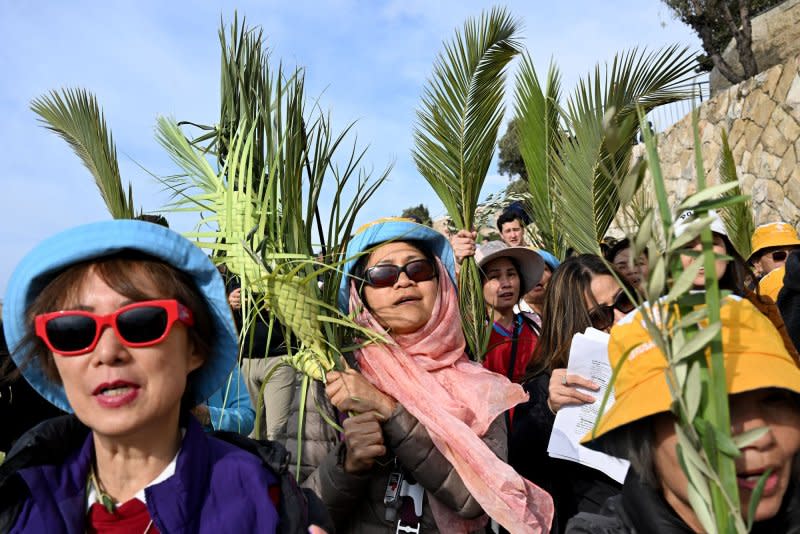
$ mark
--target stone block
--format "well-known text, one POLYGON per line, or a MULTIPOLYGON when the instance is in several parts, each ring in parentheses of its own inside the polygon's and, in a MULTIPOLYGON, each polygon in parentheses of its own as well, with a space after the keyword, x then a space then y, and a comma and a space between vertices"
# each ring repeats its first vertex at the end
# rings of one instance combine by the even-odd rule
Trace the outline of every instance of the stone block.
POLYGON ((800 106, 800 74, 796 71, 793 79, 785 97, 784 100, 785 105, 789 106, 796 109, 800 106))
POLYGON ((729 145, 733 147, 738 145, 744 133, 745 129, 745 121, 740 119, 734 120, 731 127, 728 135, 729 145))
POLYGON ((777 65, 761 73, 765 78, 761 88, 763 92, 772 97, 780 79, 783 68, 782 65, 777 65))
POLYGON ((777 210, 779 210, 783 203, 784 197, 784 191, 782 186, 775 180, 767 180, 766 185, 766 202, 772 207, 777 210))
MULTIPOLYGON (((785 190, 785 197, 789 199, 796 207, 800 208, 800 177, 795 175, 786 185, 785 190)), ((794 221, 798 221, 798 217, 790 220, 794 221)))
POLYGON ((777 102, 785 102, 787 93, 793 82, 798 76, 798 71, 796 68, 792 68, 795 62, 788 62, 782 70, 781 76, 772 95, 773 100, 777 102))
POLYGON ((759 140, 764 152, 774 155, 781 156, 785 153, 789 143, 780 132, 775 124, 771 123, 763 130, 759 140))
POLYGON ((753 199, 754 204, 760 204, 766 201, 767 192, 766 185, 764 180, 756 179, 754 182, 752 191, 753 199))
POLYGON ((778 129, 787 141, 787 144, 792 144, 798 139, 800 139, 800 125, 798 125, 798 119, 800 119, 800 109, 792 110, 792 113, 788 113, 784 106, 777 106, 773 114, 773 123, 777 124, 778 129))
POLYGON ((748 99, 742 112, 742 118, 748 118, 757 124, 759 127, 764 128, 768 125, 769 121, 776 104, 770 97, 763 93, 755 93, 748 99))
POLYGON ((795 171, 797 162, 793 148, 792 150, 787 150, 786 154, 781 159, 781 163, 776 174, 777 181, 782 185, 787 185, 787 184, 795 171))
POLYGON ((782 205, 780 211, 780 220, 785 221, 797 221, 800 217, 800 210, 797 205, 793 203, 787 198, 785 197, 782 205))

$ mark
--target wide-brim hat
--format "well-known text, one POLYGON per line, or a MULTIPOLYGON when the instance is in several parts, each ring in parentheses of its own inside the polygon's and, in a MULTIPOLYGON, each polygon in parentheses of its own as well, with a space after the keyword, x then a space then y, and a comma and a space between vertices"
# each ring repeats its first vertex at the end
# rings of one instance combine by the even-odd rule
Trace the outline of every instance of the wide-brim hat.
MULTIPOLYGON (((237 335, 222 278, 209 257, 197 246, 176 232, 156 224, 135 220, 113 220, 78 226, 55 235, 37 245, 17 266, 9 281, 3 308, 3 326, 8 344, 15 362, 20 366, 29 356, 21 350, 15 350, 31 326, 27 310, 41 290, 59 274, 74 264, 101 258, 125 251, 137 251, 160 260, 189 276, 207 303, 212 319, 213 332, 211 349, 205 364, 188 376, 194 404, 203 402, 220 389, 238 361, 237 335)), ((23 375, 35 390, 58 408, 72 413, 62 385, 54 383, 46 377, 36 357, 22 368, 23 375)))
POLYGON ((346 251, 346 260, 343 266, 343 273, 338 294, 338 308, 345 313, 349 313, 349 276, 359 259, 378 245, 392 241, 417 241, 424 242, 434 255, 438 257, 446 269, 451 281, 456 285, 455 262, 452 248, 448 240, 444 235, 429 227, 405 218, 382 218, 361 227, 349 242, 346 251))
POLYGON ((751 254, 747 261, 750 261, 757 257, 762 250, 775 247, 800 247, 800 239, 796 230, 789 224, 782 222, 774 222, 761 225, 756 228, 751 238, 751 254))
POLYGON ((490 262, 503 257, 513 259, 518 267, 521 280, 520 287, 520 297, 535 287, 541 279, 545 266, 544 260, 537 252, 525 247, 510 247, 501 241, 490 241, 479 246, 476 251, 475 256, 478 266, 482 269, 490 262))
MULTIPOLYGON (((622 364, 614 385, 615 402, 601 417, 593 435, 589 432, 581 441, 595 448, 602 448, 602 438, 617 429, 635 421, 670 410, 672 400, 666 377, 667 362, 663 354, 653 342, 642 319, 641 312, 637 311, 628 315, 612 328, 608 349, 609 363, 615 369, 623 356, 630 351, 626 361, 622 364)), ((723 352, 728 394, 734 394, 766 388, 780 388, 800 394, 800 370, 789 354, 780 335, 770 320, 756 309, 749 301, 731 295, 726 299, 720 311, 723 352)))

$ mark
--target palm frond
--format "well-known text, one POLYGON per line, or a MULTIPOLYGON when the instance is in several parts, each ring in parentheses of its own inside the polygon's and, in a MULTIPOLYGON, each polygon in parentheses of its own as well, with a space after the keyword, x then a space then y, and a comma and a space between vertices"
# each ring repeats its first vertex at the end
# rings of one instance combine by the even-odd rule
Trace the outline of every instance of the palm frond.
POLYGON ((617 56, 603 68, 598 64, 590 75, 580 81, 563 111, 564 122, 571 138, 563 143, 559 152, 560 170, 557 180, 560 199, 559 210, 554 219, 562 226, 568 243, 580 252, 598 252, 598 243, 605 234, 619 209, 619 188, 631 168, 632 145, 641 126, 636 111, 638 105, 645 113, 656 106, 690 97, 691 93, 687 82, 693 71, 693 58, 687 49, 672 46, 650 53, 635 48, 617 56), (566 161, 574 157, 577 161, 566 161))
POLYGON ((423 93, 421 109, 417 112, 418 122, 414 131, 415 145, 413 156, 419 171, 434 189, 456 224, 463 228, 471 226, 481 190, 493 155, 499 127, 504 113, 503 99, 506 65, 520 49, 515 36, 519 25, 505 10, 496 8, 489 13, 484 13, 479 20, 471 19, 466 22, 462 33, 457 33, 452 43, 446 43, 434 66, 434 73, 423 93))
POLYGON ((95 96, 85 89, 64 89, 60 92, 55 90, 32 101, 31 109, 38 114, 46 127, 64 139, 78 156, 92 175, 104 201, 112 217, 119 219, 131 218, 135 217, 133 205, 132 190, 129 183, 127 196, 122 183, 113 136, 107 127, 104 116, 95 96))
POLYGON ((563 258, 563 239, 554 218, 553 202, 555 181, 553 158, 557 157, 557 147, 561 145, 561 132, 559 102, 561 98, 561 77, 556 65, 551 62, 548 72, 545 89, 541 86, 530 56, 525 53, 516 80, 516 104, 515 114, 519 131, 519 148, 527 171, 530 195, 528 206, 538 231, 541 246, 563 258))
MULTIPOLYGON (((496 8, 477 19, 469 19, 451 43, 446 43, 435 64, 433 75, 423 93, 415 127, 413 156, 418 169, 439 197, 453 222, 460 228, 472 228, 481 190, 493 156, 500 124, 504 114, 503 102, 506 66, 519 50, 516 34, 519 24, 503 9, 496 8)), ((464 332, 472 354, 481 359, 488 343, 488 331, 485 325, 486 313, 477 265, 471 257, 462 264, 459 292, 464 332)))
MULTIPOLYGON (((725 225, 730 240, 734 247, 741 257, 747 259, 752 252, 751 245, 751 237, 755 229, 755 224, 751 200, 747 200, 720 209, 720 215, 725 225)), ((735 162, 729 145, 727 133, 723 129, 722 136, 722 146, 719 172, 721 183, 739 183, 735 162)), ((725 194, 724 196, 733 197, 742 195, 741 187, 737 186, 725 194)))

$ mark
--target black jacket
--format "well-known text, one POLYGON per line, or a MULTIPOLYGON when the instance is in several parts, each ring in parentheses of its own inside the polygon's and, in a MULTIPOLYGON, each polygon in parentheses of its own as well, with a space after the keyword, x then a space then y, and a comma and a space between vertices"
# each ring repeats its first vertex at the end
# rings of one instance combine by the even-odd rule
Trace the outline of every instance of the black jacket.
MULTIPOLYGON (((634 471, 630 468, 621 494, 609 499, 598 513, 580 513, 569 521, 566 532, 570 534, 692 534, 693 532, 677 515, 658 491, 642 483, 634 471)), ((800 534, 800 491, 798 481, 794 480, 787 491, 781 509, 773 519, 754 524, 751 534, 800 534)))
POLYGON ((784 285, 779 294, 778 299, 778 306, 790 337, 794 343, 795 347, 800 351, 800 251, 794 251, 788 258, 785 265, 784 285))
POLYGON ((567 520, 579 512, 597 512, 608 498, 618 494, 622 486, 601 472, 574 462, 552 458, 547 453, 547 447, 555 418, 547 405, 549 373, 542 373, 522 386, 530 395, 529 401, 515 406, 511 428, 509 446, 509 464, 522 476, 552 495, 556 511, 551 532, 564 532, 567 520))

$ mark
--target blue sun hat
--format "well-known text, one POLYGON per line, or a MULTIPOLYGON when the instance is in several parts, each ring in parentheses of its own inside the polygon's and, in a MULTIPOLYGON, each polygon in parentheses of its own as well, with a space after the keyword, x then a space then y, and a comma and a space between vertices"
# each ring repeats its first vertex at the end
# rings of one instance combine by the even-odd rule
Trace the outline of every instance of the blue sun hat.
MULTIPOLYGON (((16 268, 9 282, 3 308, 3 327, 14 361, 20 366, 28 354, 15 349, 26 334, 27 310, 41 290, 60 273, 75 264, 112 255, 124 251, 137 251, 163 261, 190 277, 208 305, 214 330, 212 347, 206 363, 189 376, 194 405, 201 403, 222 387, 237 362, 237 335, 222 278, 213 263, 200 248, 179 234, 169 229, 153 223, 135 220, 112 220, 79 226, 57 234, 42 242, 23 258, 16 268)), ((22 370, 23 375, 36 391, 55 406, 68 412, 72 412, 62 385, 49 381, 35 357, 22 370)))
POLYGON ((348 243, 342 277, 338 295, 338 305, 340 310, 347 314, 349 310, 349 276, 359 259, 373 247, 389 241, 420 241, 426 243, 434 254, 441 260, 454 284, 456 284, 455 267, 455 262, 452 248, 447 238, 442 234, 429 227, 405 218, 382 218, 361 227, 348 243))

